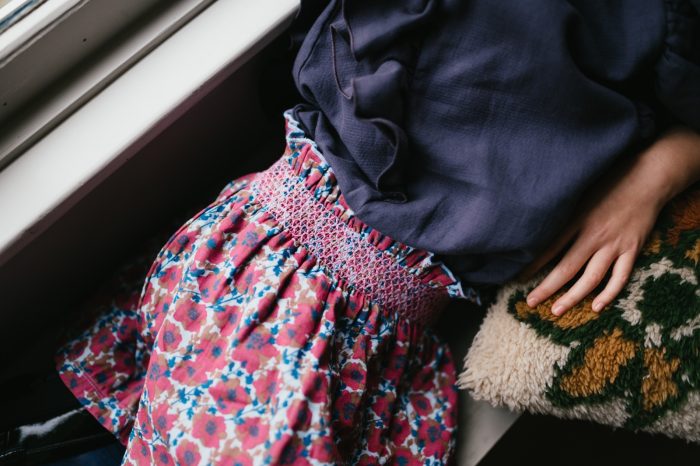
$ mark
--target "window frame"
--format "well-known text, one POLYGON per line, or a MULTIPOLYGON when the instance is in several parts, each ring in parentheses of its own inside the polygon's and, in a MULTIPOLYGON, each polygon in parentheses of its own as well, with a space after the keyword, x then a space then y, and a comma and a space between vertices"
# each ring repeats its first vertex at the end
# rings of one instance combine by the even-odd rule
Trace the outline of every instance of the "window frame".
POLYGON ((215 1, 213 0, 92 0, 48 0, 0 35, 0 148, 0 170, 60 123, 69 115, 189 21, 215 1))
POLYGON ((0 7, 0 33, 5 31, 25 17, 30 13, 47 1, 48 0, 10 0, 0 7))
POLYGON ((24 151, 0 172, 0 259, 0 267, 39 235, 127 160, 138 155, 140 149, 211 90, 239 68, 287 28, 299 6, 298 0, 220 0, 214 2, 127 69, 24 151))

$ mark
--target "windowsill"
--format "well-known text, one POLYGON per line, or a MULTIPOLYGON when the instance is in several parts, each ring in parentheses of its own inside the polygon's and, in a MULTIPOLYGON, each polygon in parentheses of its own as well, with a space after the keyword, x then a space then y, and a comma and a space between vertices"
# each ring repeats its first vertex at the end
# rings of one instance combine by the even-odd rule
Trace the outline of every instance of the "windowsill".
POLYGON ((125 72, 46 135, 0 172, 0 266, 21 249, 128 159, 132 157, 150 140, 259 51, 288 25, 298 7, 298 0, 260 0, 253 2, 242 0, 216 1, 125 72))
MULTIPOLYGON (((15 45, 7 44, 7 35, 16 32, 15 28, 25 26, 24 22, 49 15, 40 8, 5 33, 0 34, 0 53, 10 53, 4 60, 0 59, 0 81, 6 84, 0 88, 0 121, 3 131, 0 135, 0 170, 58 125, 69 115, 97 94, 213 2, 213 0, 183 0, 163 2, 159 0, 123 0, 117 4, 110 0, 89 0, 78 4, 44 29, 37 31, 29 29, 25 37, 18 37, 15 45), (114 17, 122 9, 122 15, 114 17)), ((77 0, 59 0, 55 3, 46 1, 43 7, 74 4, 77 0)))

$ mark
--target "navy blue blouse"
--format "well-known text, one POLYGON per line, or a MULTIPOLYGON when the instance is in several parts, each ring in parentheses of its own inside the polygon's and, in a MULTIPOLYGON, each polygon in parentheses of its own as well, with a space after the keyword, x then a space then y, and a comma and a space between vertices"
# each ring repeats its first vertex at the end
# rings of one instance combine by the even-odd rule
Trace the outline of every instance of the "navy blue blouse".
POLYGON ((364 222, 404 243, 437 253, 465 283, 503 283, 529 263, 566 223, 583 191, 617 159, 637 152, 656 137, 666 124, 681 122, 700 131, 700 0, 549 0, 336 0, 304 2, 296 25, 304 34, 293 69, 296 85, 306 102, 294 108, 296 117, 315 140, 336 173, 347 202, 364 222))

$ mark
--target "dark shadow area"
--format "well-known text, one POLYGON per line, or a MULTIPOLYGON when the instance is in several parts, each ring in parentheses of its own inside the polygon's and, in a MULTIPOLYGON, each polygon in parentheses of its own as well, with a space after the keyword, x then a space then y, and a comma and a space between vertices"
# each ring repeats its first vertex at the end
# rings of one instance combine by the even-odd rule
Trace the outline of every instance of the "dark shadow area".
POLYGON ((662 466, 671 465, 684 466, 697 465, 700 461, 700 445, 691 444, 684 441, 663 436, 612 428, 586 421, 561 420, 550 416, 540 416, 523 414, 484 459, 480 462, 479 466, 525 465, 612 466, 662 466))

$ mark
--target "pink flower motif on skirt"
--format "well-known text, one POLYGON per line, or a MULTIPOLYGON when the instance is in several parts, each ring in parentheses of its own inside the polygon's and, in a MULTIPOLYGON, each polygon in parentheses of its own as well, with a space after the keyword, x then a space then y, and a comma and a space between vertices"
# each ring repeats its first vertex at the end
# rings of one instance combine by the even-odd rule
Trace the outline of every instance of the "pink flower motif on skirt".
POLYGON ((222 337, 226 337, 235 331, 239 323, 241 312, 241 308, 237 305, 225 305, 222 310, 218 309, 210 313, 216 326, 220 329, 220 333, 222 337))
POLYGON ((346 385, 353 390, 357 390, 365 386, 366 378, 366 369, 363 363, 356 362, 348 362, 341 370, 341 378, 346 385))
POLYGON ((158 283, 160 287, 168 290, 168 292, 172 292, 175 288, 180 282, 182 277, 182 267, 172 267, 165 269, 159 278, 158 283))
POLYGON ((226 438, 226 431, 223 417, 213 415, 207 412, 201 412, 195 415, 193 425, 193 433, 194 437, 200 439, 205 447, 217 448, 221 439, 226 438))
POLYGON ((359 459, 358 461, 354 463, 357 466, 375 466, 377 463, 378 457, 367 454, 363 454, 359 459))
POLYGON ((250 403, 251 399, 245 389, 241 384, 238 378, 230 378, 227 380, 222 380, 210 387, 209 392, 211 396, 215 401, 217 410, 226 414, 232 414, 244 408, 250 403))
MULTIPOLYGON (((225 276, 213 270, 207 270, 204 274, 197 277, 198 288, 202 302, 209 304, 214 304, 231 293, 230 285, 225 276)), ((212 265, 207 264, 207 268, 216 267, 212 265)))
POLYGON ((336 401, 336 407, 339 419, 342 425, 350 427, 354 425, 355 416, 359 403, 359 395, 355 392, 343 391, 336 401))
POLYGON ((257 264, 248 264, 242 281, 241 285, 246 285, 239 292, 246 293, 252 292, 252 288, 257 284, 261 283, 263 279, 266 272, 265 268, 258 267, 254 266, 257 264))
POLYGON ((394 419, 391 426, 391 437, 396 445, 402 445, 410 433, 410 428, 407 422, 406 416, 402 413, 398 413, 394 419))
POLYGON ((406 369, 409 366, 407 358, 407 349, 404 343, 399 343, 394 348, 390 359, 386 368, 383 373, 384 377, 389 380, 399 380, 406 369))
POLYGON ((270 455, 278 460, 277 464, 282 465, 305 466, 310 466, 308 459, 304 456, 305 448, 301 439, 296 436, 293 437, 288 434, 283 436, 281 440, 274 443, 270 450, 270 455))
POLYGON ((324 354, 332 351, 331 345, 328 340, 324 339, 317 338, 313 343, 311 350, 311 352, 318 360, 322 360, 324 354))
POLYGON ((159 466, 176 466, 175 462, 171 456, 167 449, 164 445, 158 445, 154 447, 153 455, 154 465, 159 466))
POLYGON ((261 325, 258 325, 240 341, 240 343, 235 349, 233 353, 233 358, 241 362, 250 374, 258 370, 264 361, 277 355, 278 351, 275 344, 275 338, 268 329, 261 325))
POLYGON ((299 328, 294 325, 289 325, 282 329, 277 338, 278 343, 285 346, 289 346, 299 348, 303 346, 308 338, 308 336, 299 328))
POLYGON ((90 349, 91 353, 95 354, 106 353, 110 353, 113 347, 116 340, 115 338, 114 331, 110 326, 105 326, 98 331, 93 338, 90 345, 90 349))
MULTIPOLYGON (((367 428, 366 439, 367 437, 367 444, 366 448, 369 453, 376 453, 381 455, 386 448, 385 441, 382 439, 387 436, 383 425, 377 425, 372 421, 368 421, 369 425, 367 428)), ((376 463, 376 456, 374 459, 376 463)))
POLYGON ((392 406, 395 401, 395 395, 392 393, 385 393, 380 396, 374 398, 371 408, 375 415, 385 423, 389 424, 392 414, 392 406))
POLYGON ((309 449, 309 456, 317 461, 329 463, 338 457, 337 449, 332 439, 328 437, 318 437, 313 440, 309 449))
POLYGON ((450 438, 450 433, 439 423, 431 419, 424 419, 419 428, 419 432, 420 438, 425 439, 425 443, 423 452, 427 456, 439 456, 445 454, 450 438))
POLYGON ((190 231, 184 231, 180 232, 173 240, 166 245, 166 252, 170 252, 172 254, 178 254, 184 251, 191 250, 192 246, 199 235, 199 231, 194 230, 190 231))
POLYGON ((208 380, 208 372, 206 367, 202 367, 192 360, 182 360, 177 362, 172 371, 172 379, 182 384, 189 385, 202 384, 208 380))
POLYGON ((170 322, 166 321, 162 328, 159 330, 157 345, 165 352, 174 352, 178 350, 182 341, 182 337, 177 326, 170 322))
POLYGON ((278 376, 278 370, 270 370, 256 379, 253 383, 258 401, 263 404, 267 404, 272 396, 277 392, 278 376))
POLYGON ((396 450, 394 465, 397 464, 403 466, 423 466, 424 463, 417 458, 410 450, 409 448, 400 448, 396 450))
POLYGON ((215 232, 207 239, 203 246, 199 248, 194 259, 199 262, 206 262, 210 264, 215 265, 222 263, 226 257, 226 249, 223 248, 224 242, 220 232, 215 232))
POLYGON ((299 348, 305 345, 312 335, 317 324, 312 315, 312 309, 307 305, 297 307, 293 310, 294 314, 293 322, 283 328, 277 338, 278 344, 299 348))
POLYGON ((275 343, 275 339, 268 328, 262 325, 259 325, 248 335, 246 339, 241 342, 243 347, 250 351, 254 351, 268 358, 277 356, 278 352, 275 343))
POLYGON ((328 390, 328 380, 322 373, 316 372, 310 372, 305 375, 301 382, 302 390, 306 399, 314 403, 320 403, 325 402, 329 399, 328 390))
POLYGON ((196 334, 201 328, 202 323, 206 318, 206 309, 204 304, 195 303, 188 299, 182 299, 177 304, 173 313, 174 320, 180 323, 185 330, 196 334))
POLYGON ((311 420, 311 412, 308 405, 308 401, 304 400, 295 400, 288 406, 287 413, 287 417, 288 425, 295 431, 305 431, 309 428, 311 420))
POLYGON ((181 441, 176 450, 176 456, 178 465, 185 466, 198 466, 201 461, 201 457, 198 446, 194 443, 186 439, 181 441))
POLYGON ((218 457, 215 463, 214 462, 215 466, 253 466, 253 461, 249 454, 245 451, 237 449, 235 449, 218 457))
POLYGON ((269 428, 269 424, 260 417, 245 418, 244 423, 236 425, 236 431, 240 438, 245 449, 251 449, 264 442, 268 438, 269 428))
POLYGON ((152 466, 151 455, 151 450, 148 444, 142 440, 138 435, 132 439, 130 448, 131 452, 129 459, 134 461, 126 461, 124 465, 135 466, 152 466))
POLYGON ((172 384, 167 373, 168 367, 168 363, 166 359, 162 354, 158 354, 151 362, 151 363, 148 367, 147 377, 149 390, 155 396, 162 392, 166 392, 172 388, 172 384))
MULTIPOLYGON (((92 340, 90 339, 81 339, 83 338, 72 341, 69 347, 68 346, 67 355, 72 359, 78 359, 82 355, 85 350, 91 344, 92 340)), ((90 354, 91 358, 94 355, 90 354)))
POLYGON ((226 341, 219 336, 216 332, 216 329, 211 329, 214 331, 201 340, 207 344, 202 344, 201 351, 195 356, 194 361, 195 365, 201 368, 205 368, 210 374, 217 369, 220 369, 228 365, 230 361, 228 354, 226 341))
POLYGON ((429 399, 425 396, 421 394, 414 393, 409 396, 410 401, 412 405, 420 416, 427 416, 433 412, 433 407, 429 399))
POLYGON ((152 424, 154 429, 158 431, 163 439, 167 439, 167 435, 172 429, 175 422, 178 418, 178 414, 171 414, 169 411, 169 404, 161 404, 154 409, 151 415, 152 424))

